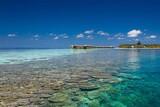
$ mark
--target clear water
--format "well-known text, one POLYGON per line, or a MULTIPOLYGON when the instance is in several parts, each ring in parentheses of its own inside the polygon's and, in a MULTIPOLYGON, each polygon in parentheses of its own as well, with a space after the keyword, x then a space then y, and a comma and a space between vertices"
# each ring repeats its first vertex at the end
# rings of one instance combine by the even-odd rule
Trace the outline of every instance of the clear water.
POLYGON ((127 72, 130 74, 135 75, 141 77, 141 79, 139 80, 129 80, 125 82, 115 85, 115 87, 118 91, 119 93, 114 94, 112 97, 113 100, 119 101, 121 102, 128 107, 159 107, 160 105, 160 99, 159 101, 160 95, 160 54, 160 50, 126 50, 126 51, 128 54, 128 60, 125 61, 120 70, 120 72, 127 72))
MULTIPOLYGON (((160 50, 148 49, 149 50, 139 49, 100 49, 87 52, 82 50, 78 51, 79 54, 72 54, 76 52, 69 49, 67 50, 42 50, 22 51, 12 51, 14 52, 6 51, 0 51, 0 63, 3 64, 7 62, 7 64, 14 60, 20 63, 19 61, 23 60, 22 62, 27 59, 28 60, 40 59, 47 58, 47 60, 38 60, 31 64, 33 66, 38 66, 39 70, 43 68, 47 68, 46 73, 49 68, 54 69, 63 73, 63 71, 71 71, 73 72, 83 70, 110 72, 118 72, 121 78, 125 81, 114 84, 112 84, 112 89, 110 92, 102 93, 101 97, 107 99, 102 101, 100 99, 96 99, 99 104, 96 103, 93 107, 98 107, 95 105, 99 105, 99 107, 160 107, 160 50), (59 57, 52 57, 57 56, 59 57)), ((24 66, 22 68, 18 67, 16 68, 17 64, 13 65, 15 70, 22 69, 24 73, 25 68, 31 69, 29 64, 31 63, 27 62, 25 67, 24 66)), ((92 107, 87 104, 82 102, 79 104, 79 107, 92 107)), ((30 70, 28 72, 34 72, 34 70, 30 70)), ((0 71, 6 70, 4 66, 3 70, 0 71)), ((8 68, 11 65, 7 65, 8 68)))
POLYGON ((29 61, 42 60, 46 60, 57 56, 61 56, 68 55, 85 52, 84 50, 78 51, 77 51, 70 49, 15 49, 9 50, 5 49, 7 50, 0 50, 0 64, 16 64, 25 62, 29 61))

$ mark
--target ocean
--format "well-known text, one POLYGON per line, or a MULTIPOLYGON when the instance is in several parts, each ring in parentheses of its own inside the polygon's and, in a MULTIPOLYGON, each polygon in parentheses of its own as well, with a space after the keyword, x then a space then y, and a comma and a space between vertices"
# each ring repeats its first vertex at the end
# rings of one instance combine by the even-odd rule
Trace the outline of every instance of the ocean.
POLYGON ((160 49, 88 49, 86 50, 80 49, 81 50, 67 49, 7 49, 5 50, 0 50, 0 106, 9 107, 76 107, 160 107, 160 63, 160 49))

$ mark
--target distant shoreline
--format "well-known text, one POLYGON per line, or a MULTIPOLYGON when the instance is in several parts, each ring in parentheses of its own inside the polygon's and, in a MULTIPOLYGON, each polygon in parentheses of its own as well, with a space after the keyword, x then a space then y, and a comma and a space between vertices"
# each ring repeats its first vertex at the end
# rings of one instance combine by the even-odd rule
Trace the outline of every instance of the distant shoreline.
POLYGON ((113 48, 116 49, 127 49, 131 50, 144 49, 160 49, 160 48, 113 48))
POLYGON ((121 44, 120 43, 119 48, 133 48, 131 49, 136 48, 143 48, 144 49, 148 48, 151 49, 149 48, 153 49, 157 49, 160 48, 160 44, 144 44, 139 41, 135 44, 121 44))

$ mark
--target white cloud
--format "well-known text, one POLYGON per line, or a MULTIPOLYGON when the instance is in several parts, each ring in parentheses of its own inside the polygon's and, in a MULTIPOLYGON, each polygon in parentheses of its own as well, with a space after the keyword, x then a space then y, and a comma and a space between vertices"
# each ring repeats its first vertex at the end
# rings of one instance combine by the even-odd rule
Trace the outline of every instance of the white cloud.
POLYGON ((138 30, 134 29, 128 32, 128 37, 137 37, 141 34, 142 34, 141 30, 138 30))
POLYGON ((54 34, 53 33, 49 33, 49 36, 53 36, 54 34))
POLYGON ((94 30, 88 30, 83 33, 87 34, 91 34, 94 33, 94 30))
POLYGON ((38 41, 40 39, 36 38, 34 40, 38 41))
POLYGON ((81 33, 82 34, 79 34, 75 37, 78 38, 84 38, 85 36, 85 35, 81 33))
POLYGON ((32 40, 37 40, 35 41, 39 40, 39 37, 41 37, 37 34, 35 35, 33 35, 32 40))
POLYGON ((151 35, 150 38, 157 38, 157 36, 155 35, 151 35))
POLYGON ((134 39, 135 41, 139 41, 139 39, 134 39))
POLYGON ((92 35, 87 35, 86 38, 89 39, 94 39, 92 35))
POLYGON ((37 34, 32 37, 36 38, 39 38, 40 36, 37 34))
POLYGON ((107 40, 113 40, 115 38, 113 37, 108 37, 107 40))
POLYGON ((63 36, 64 40, 65 39, 69 38, 69 36, 63 36))
POLYGON ((57 36, 56 36, 52 39, 57 40, 60 38, 57 36))
POLYGON ((121 33, 118 33, 114 35, 115 38, 119 40, 121 40, 125 39, 125 35, 121 33))
POLYGON ((120 37, 116 38, 120 40, 122 40, 126 38, 120 37))
POLYGON ((54 37, 52 38, 56 40, 59 39, 68 39, 69 37, 66 33, 60 34, 48 33, 50 34, 48 35, 54 37))
POLYGON ((155 35, 151 35, 145 38, 150 39, 154 39, 158 37, 155 35))
POLYGON ((62 37, 68 35, 65 33, 61 34, 58 35, 62 37))
POLYGON ((98 31, 97 33, 98 35, 107 36, 109 35, 109 33, 102 31, 98 31))
POLYGON ((113 36, 115 37, 124 37, 125 35, 121 33, 118 33, 113 36))
POLYGON ((15 34, 8 34, 8 37, 15 37, 17 35, 15 34))
POLYGON ((62 38, 66 39, 70 37, 65 33, 63 34, 58 35, 62 38))

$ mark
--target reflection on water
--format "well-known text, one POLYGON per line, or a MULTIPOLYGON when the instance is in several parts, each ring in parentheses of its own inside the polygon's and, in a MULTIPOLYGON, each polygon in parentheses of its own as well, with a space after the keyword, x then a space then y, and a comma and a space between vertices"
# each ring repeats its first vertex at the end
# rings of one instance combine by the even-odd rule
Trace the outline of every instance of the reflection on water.
MULTIPOLYGON (((160 59, 160 50, 135 50, 109 49, 85 50, 42 50, 28 51, 1 53, 0 54, 6 58, 14 59, 13 55, 15 55, 16 61, 20 59, 25 55, 27 59, 31 57, 30 61, 17 64, 0 64, 0 105, 4 106, 13 107, 21 106, 26 107, 30 106, 37 107, 35 106, 50 107, 159 107, 160 103, 160 71, 159 73, 160 65, 159 67, 160 59), (44 57, 48 58, 44 60, 38 60, 44 57), (31 56, 32 51, 35 55, 31 56), (34 57, 39 59, 34 60, 33 61, 34 57), (55 55, 57 57, 52 57, 55 55)), ((5 60, 0 56, 1 62, 5 60)))
POLYGON ((139 56, 138 55, 140 54, 137 54, 141 51, 140 50, 134 49, 132 51, 131 49, 128 53, 128 60, 127 64, 128 62, 128 67, 133 70, 135 70, 139 68, 140 67, 139 60, 139 56))

